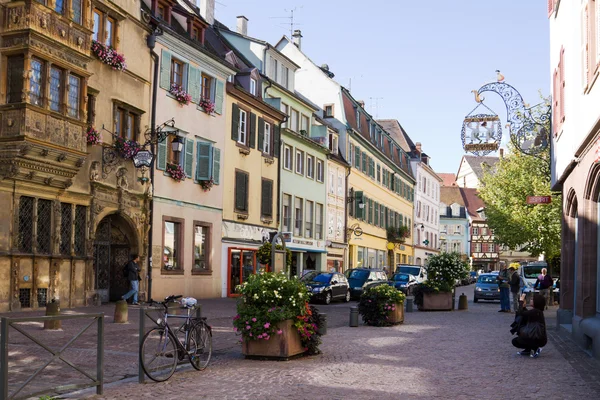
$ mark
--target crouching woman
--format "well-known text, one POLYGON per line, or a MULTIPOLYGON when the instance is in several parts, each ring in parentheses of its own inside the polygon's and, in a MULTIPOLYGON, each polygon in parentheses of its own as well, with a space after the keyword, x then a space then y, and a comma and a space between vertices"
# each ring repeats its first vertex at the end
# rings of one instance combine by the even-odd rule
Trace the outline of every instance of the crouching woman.
POLYGON ((514 346, 523 350, 517 354, 534 358, 538 357, 542 349, 547 344, 547 338, 545 320, 543 311, 545 307, 545 298, 539 294, 533 295, 533 308, 527 309, 524 303, 526 298, 526 294, 522 294, 519 301, 519 308, 516 316, 521 318, 518 330, 518 336, 511 341, 514 346))

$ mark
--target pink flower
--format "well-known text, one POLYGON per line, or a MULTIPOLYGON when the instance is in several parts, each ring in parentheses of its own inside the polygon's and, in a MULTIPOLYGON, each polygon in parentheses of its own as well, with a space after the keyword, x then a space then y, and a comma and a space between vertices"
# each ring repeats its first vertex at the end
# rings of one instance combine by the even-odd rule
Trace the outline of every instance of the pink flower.
POLYGON ((282 330, 277 330, 277 334, 280 335, 283 333, 282 330))
POLYGON ((264 328, 267 329, 270 327, 270 323, 268 321, 265 325, 264 323, 264 328))
POLYGON ((265 340, 269 340, 270 336, 268 335, 264 337, 265 340))
POLYGON ((254 335, 251 333, 249 333, 249 336, 252 337, 254 335))
POLYGON ((246 327, 247 330, 250 330, 251 328, 250 324, 249 326, 248 324, 246 327))
POLYGON ((263 338, 263 334, 260 334, 256 337, 260 339, 263 338))
POLYGON ((256 322, 258 320, 256 318, 252 318, 252 322, 256 322))

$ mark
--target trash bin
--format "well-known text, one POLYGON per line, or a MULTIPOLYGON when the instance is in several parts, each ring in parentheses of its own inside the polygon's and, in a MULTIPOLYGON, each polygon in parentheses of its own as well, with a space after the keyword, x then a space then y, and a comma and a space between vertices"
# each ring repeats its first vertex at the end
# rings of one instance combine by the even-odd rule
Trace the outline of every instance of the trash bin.
POLYGON ((461 310, 467 310, 468 308, 467 296, 463 293, 459 296, 459 302, 458 309, 461 310))
POLYGON ((350 313, 349 326, 352 327, 358 327, 358 308, 357 306, 354 306, 350 307, 350 313))
POLYGON ((406 312, 413 312, 414 297, 412 296, 407 296, 405 300, 405 304, 406 312))
MULTIPOLYGON (((52 299, 52 301, 47 303, 45 315, 48 316, 56 316, 60 315, 60 303, 54 300, 56 299, 52 299)), ((57 330, 61 329, 61 320, 55 320, 51 321, 44 321, 44 330, 57 330)))

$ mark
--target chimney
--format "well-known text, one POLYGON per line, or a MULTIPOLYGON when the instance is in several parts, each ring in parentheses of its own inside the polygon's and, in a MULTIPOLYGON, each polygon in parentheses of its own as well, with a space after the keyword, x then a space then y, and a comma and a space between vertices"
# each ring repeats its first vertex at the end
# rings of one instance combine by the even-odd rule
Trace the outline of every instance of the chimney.
POLYGON ((301 39, 302 37, 301 30, 294 30, 292 36, 292 41, 301 51, 301 39))
POLYGON ((196 5, 198 6, 201 16, 207 21, 209 25, 213 25, 214 23, 215 0, 196 0, 196 5))
POLYGON ((364 110, 365 104, 364 100, 357 100, 357 102, 364 110))
POLYGON ((237 17, 237 33, 238 33, 242 35, 247 36, 247 32, 248 20, 245 16, 242 15, 237 17))
POLYGON ((505 149, 501 148, 499 150, 499 158, 502 159, 504 155, 504 150, 505 149))

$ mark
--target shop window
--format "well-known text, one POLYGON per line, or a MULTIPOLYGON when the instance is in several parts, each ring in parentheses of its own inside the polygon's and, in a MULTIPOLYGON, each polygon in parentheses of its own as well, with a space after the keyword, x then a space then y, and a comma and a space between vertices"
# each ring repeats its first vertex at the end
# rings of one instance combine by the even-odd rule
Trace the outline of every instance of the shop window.
POLYGON ((212 225, 209 223, 199 222, 195 221, 194 224, 193 249, 193 266, 192 273, 210 273, 211 271, 210 255, 211 251, 211 243, 210 238, 212 225))
POLYGON ((183 272, 183 244, 184 220, 182 219, 169 217, 163 217, 163 241, 162 268, 163 272, 183 272))
POLYGON ((249 277, 257 272, 256 255, 256 250, 250 249, 235 249, 231 248, 229 251, 229 264, 228 295, 232 296, 236 295, 235 287, 247 281, 249 277))

